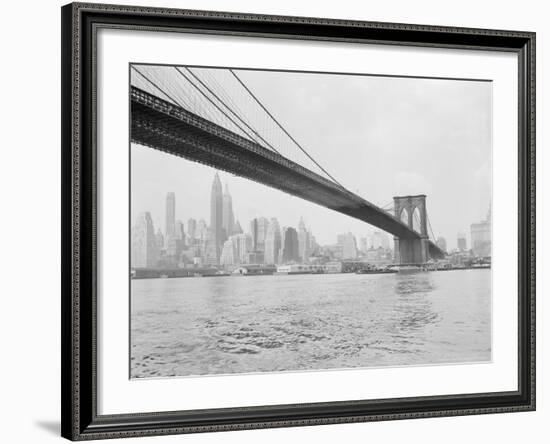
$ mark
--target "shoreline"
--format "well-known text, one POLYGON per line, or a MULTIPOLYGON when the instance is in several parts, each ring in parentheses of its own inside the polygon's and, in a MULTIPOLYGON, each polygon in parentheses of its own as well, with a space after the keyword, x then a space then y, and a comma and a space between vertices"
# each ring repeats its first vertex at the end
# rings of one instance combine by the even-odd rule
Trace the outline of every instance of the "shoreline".
POLYGON ((399 274, 406 274, 430 272, 450 271, 481 270, 491 270, 491 267, 456 267, 452 268, 430 269, 407 270, 403 270, 389 273, 385 271, 370 273, 342 272, 321 273, 309 272, 283 273, 279 273, 275 272, 271 273, 232 274, 234 273, 210 274, 195 274, 176 276, 170 276, 163 273, 159 276, 150 276, 130 277, 130 280, 140 280, 163 279, 199 278, 242 277, 280 276, 279 277, 287 276, 306 275, 338 275, 342 274, 359 275, 376 275, 399 274))

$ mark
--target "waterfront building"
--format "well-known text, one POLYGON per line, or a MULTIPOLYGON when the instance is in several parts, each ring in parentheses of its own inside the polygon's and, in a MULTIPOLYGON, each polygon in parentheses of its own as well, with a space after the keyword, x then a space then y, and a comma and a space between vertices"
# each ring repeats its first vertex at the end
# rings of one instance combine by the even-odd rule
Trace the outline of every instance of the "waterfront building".
POLYGON ((298 234, 295 228, 289 227, 285 227, 283 230, 281 245, 280 259, 280 263, 284 264, 291 262, 295 262, 299 260, 299 251, 298 234))
POLYGON ((132 230, 132 241, 131 262, 131 266, 135 268, 145 268, 156 267, 159 257, 159 249, 157 245, 157 240, 154 229, 153 221, 149 212, 144 212, 139 214, 136 220, 135 225, 132 230))
POLYGON ((280 227, 277 218, 272 218, 269 225, 266 237, 265 244, 264 260, 266 264, 277 264, 279 261, 279 252, 281 248, 281 236, 280 227))
POLYGON ((436 243, 436 244, 442 251, 447 252, 447 246, 446 239, 442 237, 438 237, 436 243))
POLYGON ((342 252, 342 259, 353 259, 357 258, 357 245, 355 237, 351 232, 346 233, 338 235, 337 238, 337 243, 341 246, 342 252))
POLYGON ((233 234, 234 224, 234 217, 232 203, 232 198, 229 192, 227 182, 225 188, 222 199, 222 221, 223 235, 226 240, 233 234))
POLYGON ((195 256, 195 253, 194 248, 184 248, 181 252, 180 254, 178 266, 180 268, 184 268, 191 264, 193 264, 195 256))
POLYGON ((457 247, 460 252, 463 252, 467 250, 467 245, 466 238, 464 234, 465 233, 458 233, 457 238, 457 247))
POLYGON ((223 195, 221 182, 217 173, 216 173, 213 180, 211 189, 210 212, 210 225, 209 242, 210 254, 207 259, 215 262, 209 262, 209 263, 218 264, 221 251, 221 247, 223 240, 223 195))
POLYGON ((249 264, 263 264, 264 262, 264 251, 255 250, 247 253, 246 263, 249 264))
POLYGON ((491 206, 485 220, 480 222, 471 224, 471 247, 474 255, 480 257, 486 257, 491 256, 492 243, 491 236, 491 206))
POLYGON ((322 254, 331 259, 342 259, 342 245, 338 243, 337 244, 331 245, 326 245, 321 248, 320 251, 322 254))
POLYGON ((170 238, 175 236, 175 192, 168 192, 166 196, 166 201, 165 224, 165 241, 170 238))

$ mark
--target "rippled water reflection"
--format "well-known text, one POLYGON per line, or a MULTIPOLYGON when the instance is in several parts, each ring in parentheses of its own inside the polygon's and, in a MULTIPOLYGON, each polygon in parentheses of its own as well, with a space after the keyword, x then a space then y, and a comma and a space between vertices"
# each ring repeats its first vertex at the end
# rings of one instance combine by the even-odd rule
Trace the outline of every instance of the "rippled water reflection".
POLYGON ((490 270, 463 270, 455 271, 381 275, 358 275, 352 274, 158 279, 132 280, 131 323, 131 377, 156 377, 362 367, 487 361, 491 359, 491 317, 490 270))

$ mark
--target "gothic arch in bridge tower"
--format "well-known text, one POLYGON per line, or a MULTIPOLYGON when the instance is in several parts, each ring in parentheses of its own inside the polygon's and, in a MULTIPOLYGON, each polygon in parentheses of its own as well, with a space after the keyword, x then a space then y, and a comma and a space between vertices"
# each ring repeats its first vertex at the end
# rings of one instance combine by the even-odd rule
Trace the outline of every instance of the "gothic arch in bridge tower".
POLYGON ((401 264, 410 264, 414 265, 423 264, 428 261, 428 236, 427 223, 426 200, 426 195, 415 195, 413 196, 398 196, 394 197, 394 215, 398 218, 412 230, 420 234, 420 238, 416 239, 401 239, 397 237, 394 238, 395 250, 395 262, 401 264))
POLYGON ((409 217, 408 212, 406 208, 401 209, 400 218, 403 223, 408 224, 409 217))
POLYGON ((412 226, 413 230, 419 233, 421 232, 421 216, 420 211, 418 207, 415 207, 413 211, 412 224, 414 225, 412 226))

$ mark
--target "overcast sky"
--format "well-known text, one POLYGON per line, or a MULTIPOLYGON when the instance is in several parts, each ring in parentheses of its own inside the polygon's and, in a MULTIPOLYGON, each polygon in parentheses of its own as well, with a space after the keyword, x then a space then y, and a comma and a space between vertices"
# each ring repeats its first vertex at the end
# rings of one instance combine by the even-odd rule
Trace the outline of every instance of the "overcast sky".
MULTIPOLYGON (((254 71, 238 71, 238 75, 271 112, 329 173, 347 188, 374 204, 382 206, 390 202, 395 195, 426 194, 428 214, 435 235, 445 237, 449 248, 456 247, 457 232, 464 232, 469 240, 470 224, 485 218, 491 199, 491 129, 492 86, 491 82, 254 71)), ((176 192, 176 218, 186 221, 191 217, 209 222, 210 190, 215 170, 211 168, 149 148, 132 145, 132 222, 140 211, 150 211, 156 228, 164 228, 164 209, 166 192, 176 192)), ((321 244, 335 243, 337 234, 350 231, 360 238, 370 233, 374 228, 362 222, 251 181, 220 172, 222 183, 227 183, 232 195, 235 215, 245 230, 253 216, 277 217, 281 225, 297 226, 301 216, 321 244)), ((287 141, 282 150, 288 157, 312 169, 311 163, 287 141)), ((194 70, 198 74, 210 75, 204 70, 194 70)), ((273 135, 275 141, 283 139, 273 135)))

